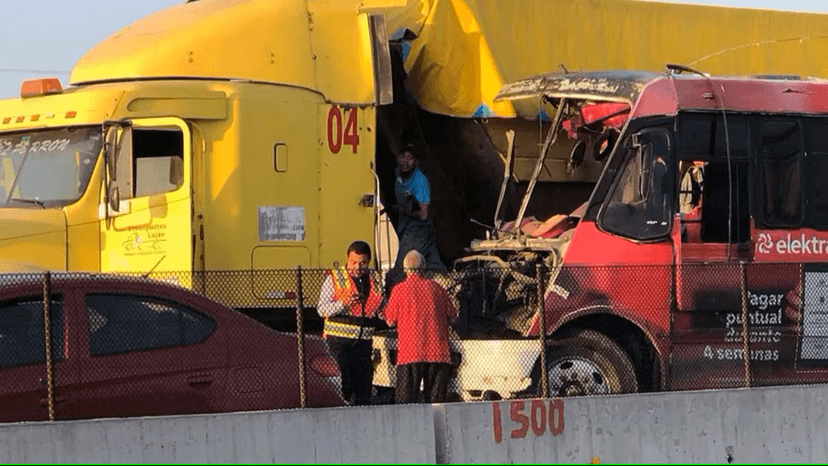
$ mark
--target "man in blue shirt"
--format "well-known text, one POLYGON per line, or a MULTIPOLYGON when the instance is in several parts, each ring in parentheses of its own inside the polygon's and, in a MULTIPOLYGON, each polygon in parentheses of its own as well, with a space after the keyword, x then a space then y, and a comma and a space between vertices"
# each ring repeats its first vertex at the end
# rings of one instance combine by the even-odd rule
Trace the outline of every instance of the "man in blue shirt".
POLYGON ((399 246, 398 254, 395 265, 390 274, 389 280, 392 284, 402 278, 403 259, 410 250, 417 250, 425 257, 427 268, 432 269, 444 269, 445 267, 440 258, 436 242, 436 232, 429 208, 431 202, 430 187, 428 180, 418 167, 412 144, 406 144, 397 155, 396 159, 397 165, 395 187, 396 204, 391 207, 397 215, 396 231, 398 236, 399 246))

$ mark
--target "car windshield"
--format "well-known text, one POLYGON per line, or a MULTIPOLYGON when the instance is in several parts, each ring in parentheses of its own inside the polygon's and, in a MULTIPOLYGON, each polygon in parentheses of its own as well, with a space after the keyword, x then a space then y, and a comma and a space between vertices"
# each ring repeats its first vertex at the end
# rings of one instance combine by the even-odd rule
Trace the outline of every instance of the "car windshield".
POLYGON ((0 207, 18 207, 24 205, 30 205, 41 208, 67 205, 79 199, 86 189, 94 166, 101 149, 102 139, 100 126, 49 129, 0 135, 0 207))

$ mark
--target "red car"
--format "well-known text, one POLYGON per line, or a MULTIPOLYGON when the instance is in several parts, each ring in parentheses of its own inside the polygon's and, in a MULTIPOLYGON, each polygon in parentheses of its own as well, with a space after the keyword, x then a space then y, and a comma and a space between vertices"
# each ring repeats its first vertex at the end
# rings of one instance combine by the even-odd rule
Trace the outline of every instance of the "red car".
MULTIPOLYGON (((276 332, 231 309, 179 286, 146 279, 88 274, 56 274, 51 281, 51 336, 54 365, 55 419, 69 419, 224 412, 299 407, 300 401, 297 336, 276 332)), ((42 275, 0 275, 0 422, 48 420, 47 383, 42 275)), ((339 369, 320 338, 308 336, 305 341, 308 406, 341 406, 339 369)))

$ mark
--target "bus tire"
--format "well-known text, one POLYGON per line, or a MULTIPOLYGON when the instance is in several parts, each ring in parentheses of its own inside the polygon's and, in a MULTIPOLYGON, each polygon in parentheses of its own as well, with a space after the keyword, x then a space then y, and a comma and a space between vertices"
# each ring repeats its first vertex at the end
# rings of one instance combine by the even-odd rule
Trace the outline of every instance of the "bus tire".
MULTIPOLYGON (((546 363, 549 388, 549 395, 553 397, 634 393, 639 390, 635 368, 628 356, 620 346, 604 334, 595 331, 582 329, 575 331, 570 337, 555 342, 548 346, 546 363)), ((538 385, 538 394, 542 388, 538 385)))

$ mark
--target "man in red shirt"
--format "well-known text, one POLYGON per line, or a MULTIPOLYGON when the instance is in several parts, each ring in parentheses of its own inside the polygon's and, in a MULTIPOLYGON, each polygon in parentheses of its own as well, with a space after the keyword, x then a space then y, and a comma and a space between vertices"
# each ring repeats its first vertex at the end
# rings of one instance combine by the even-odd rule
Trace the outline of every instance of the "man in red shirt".
POLYGON ((458 312, 444 288, 435 281, 422 276, 422 270, 425 265, 425 257, 416 250, 412 250, 405 257, 403 262, 406 278, 394 287, 385 310, 385 319, 390 326, 397 326, 398 340, 398 351, 396 373, 396 400, 397 404, 418 402, 420 397, 420 386, 423 385, 423 401, 431 403, 444 402, 446 397, 448 381, 451 373, 449 337, 449 324, 457 318, 458 312))

